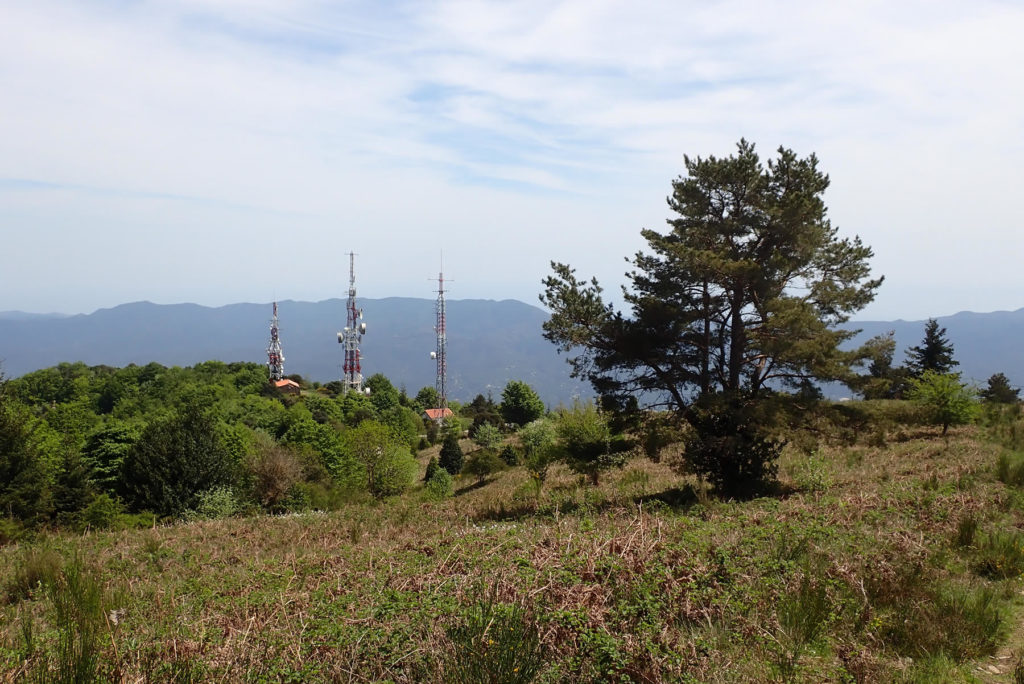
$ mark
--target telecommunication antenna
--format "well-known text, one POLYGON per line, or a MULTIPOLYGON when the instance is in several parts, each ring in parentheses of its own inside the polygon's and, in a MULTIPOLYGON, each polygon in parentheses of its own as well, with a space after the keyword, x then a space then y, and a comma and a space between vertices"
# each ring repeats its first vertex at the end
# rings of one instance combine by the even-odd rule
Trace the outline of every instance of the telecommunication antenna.
POLYGON ((361 357, 359 345, 366 330, 366 324, 361 321, 363 314, 362 310, 357 308, 354 267, 354 252, 350 252, 350 284, 347 305, 347 318, 346 325, 343 331, 337 333, 338 342, 344 345, 343 382, 347 390, 362 391, 361 357))
POLYGON ((443 268, 442 264, 442 270, 437 278, 438 284, 438 296, 436 306, 436 324, 435 328, 437 336, 436 345, 436 351, 431 353, 431 357, 436 359, 437 371, 435 387, 437 394, 437 409, 446 409, 448 405, 447 400, 447 344, 446 321, 446 309, 443 268))
POLYGON ((269 376, 271 381, 277 381, 282 379, 284 375, 284 357, 279 336, 279 326, 277 301, 273 302, 273 316, 270 328, 270 342, 267 349, 269 376))

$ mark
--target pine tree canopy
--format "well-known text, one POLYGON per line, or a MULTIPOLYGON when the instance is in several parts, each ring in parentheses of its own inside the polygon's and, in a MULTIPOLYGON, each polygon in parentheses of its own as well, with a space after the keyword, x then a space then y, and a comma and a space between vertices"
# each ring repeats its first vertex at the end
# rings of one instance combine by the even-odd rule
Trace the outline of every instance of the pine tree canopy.
POLYGON ((946 335, 946 327, 940 327, 935 319, 929 319, 925 326, 925 336, 920 346, 910 347, 907 351, 907 366, 913 377, 918 378, 928 371, 938 374, 945 374, 950 372, 952 368, 960 364, 953 357, 954 350, 946 335))
POLYGON ((840 350, 840 345, 856 333, 837 327, 872 300, 883 278, 871 278, 868 262, 873 252, 857 238, 840 238, 830 222, 822 196, 830 183, 813 154, 803 159, 784 147, 764 165, 750 142, 741 140, 733 157, 685 158, 686 175, 673 180, 668 233, 642 230, 648 249, 634 255, 623 297, 630 310, 623 314, 605 302, 599 282, 578 280, 571 266, 554 262, 540 298, 553 314, 544 325, 544 335, 563 351, 577 354, 570 359, 575 376, 588 379, 600 395, 625 398, 640 395, 650 404, 684 410, 696 396, 721 392, 751 397, 771 386, 797 387, 808 378, 845 381, 852 377, 851 365, 864 360, 860 350, 840 350))

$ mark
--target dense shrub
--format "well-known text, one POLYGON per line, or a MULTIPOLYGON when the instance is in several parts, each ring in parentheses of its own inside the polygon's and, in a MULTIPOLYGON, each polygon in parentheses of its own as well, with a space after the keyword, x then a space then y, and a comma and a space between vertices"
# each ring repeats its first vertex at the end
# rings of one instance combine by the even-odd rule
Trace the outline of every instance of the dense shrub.
POLYGON ((437 500, 441 500, 450 497, 454 492, 454 486, 452 477, 442 468, 438 467, 426 483, 426 491, 429 497, 437 500))
POLYGON ((476 476, 479 483, 483 483, 487 477, 506 468, 505 462, 495 453, 488 449, 481 449, 472 453, 467 459, 463 469, 463 472, 476 476))
POLYGON ((150 509, 162 515, 178 515, 197 506, 200 494, 213 488, 230 485, 233 479, 234 468, 229 455, 222 443, 212 416, 192 403, 167 418, 156 420, 147 426, 125 460, 122 470, 123 488, 135 510, 150 509))
POLYGON ((684 437, 685 452, 680 467, 704 479, 720 493, 729 496, 749 496, 775 483, 778 469, 777 461, 784 444, 765 436, 758 422, 752 419, 747 407, 735 399, 714 397, 695 408, 690 421, 694 429, 684 437))

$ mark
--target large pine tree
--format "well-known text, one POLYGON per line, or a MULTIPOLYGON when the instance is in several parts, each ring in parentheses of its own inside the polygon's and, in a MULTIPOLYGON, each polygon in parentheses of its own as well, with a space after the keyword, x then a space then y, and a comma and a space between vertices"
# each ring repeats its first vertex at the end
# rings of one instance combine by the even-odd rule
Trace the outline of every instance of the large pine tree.
POLYGON ((907 351, 907 366, 913 378, 920 378, 925 372, 930 371, 940 374, 946 374, 960 364, 953 358, 954 348, 946 336, 946 327, 940 327, 935 319, 929 319, 925 326, 925 335, 921 345, 910 347, 907 351))

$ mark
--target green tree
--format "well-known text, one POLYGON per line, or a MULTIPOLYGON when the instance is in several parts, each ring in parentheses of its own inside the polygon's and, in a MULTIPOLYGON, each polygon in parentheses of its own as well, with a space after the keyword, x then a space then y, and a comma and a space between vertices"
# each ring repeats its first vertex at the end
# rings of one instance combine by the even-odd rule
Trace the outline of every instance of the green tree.
POLYGON ((976 394, 973 389, 961 382, 958 374, 942 374, 926 370, 920 377, 912 380, 908 398, 926 409, 933 424, 942 426, 942 434, 946 435, 949 426, 965 424, 973 419, 977 411, 976 394))
POLYGON ((449 432, 444 438, 440 452, 439 465, 451 475, 456 475, 460 473, 463 466, 464 456, 456 434, 449 432))
POLYGON ((593 485, 598 486, 600 473, 614 467, 621 467, 626 461, 623 453, 613 453, 610 447, 611 433, 606 420, 593 403, 582 403, 576 400, 572 408, 559 411, 556 420, 556 430, 562 442, 569 467, 579 473, 589 476, 593 485))
POLYGON ((960 364, 953 358, 954 348, 946 336, 946 327, 940 327, 935 319, 929 319, 925 326, 925 334, 921 345, 910 347, 907 351, 907 366, 912 377, 919 378, 926 372, 932 372, 940 375, 949 373, 952 368, 960 364))
POLYGON ((83 459, 92 471, 94 480, 99 487, 109 493, 117 493, 123 461, 139 438, 141 429, 132 424, 117 421, 113 421, 89 434, 82 452, 83 459))
POLYGON ((433 476, 437 471, 441 469, 437 458, 432 456, 429 460, 426 469, 424 478, 424 482, 429 482, 433 476))
POLYGON ((477 429, 472 437, 473 441, 478 445, 484 449, 495 449, 500 445, 503 440, 501 432, 497 427, 489 423, 483 423, 477 429))
POLYGON ((869 363, 867 374, 859 377, 850 383, 852 389, 858 392, 866 399, 901 399, 907 390, 910 375, 907 368, 893 366, 893 359, 896 347, 893 330, 885 334, 874 337, 864 345, 869 363))
POLYGON ((599 282, 578 280, 570 266, 553 262, 553 274, 545 279, 541 301, 552 311, 543 334, 562 351, 570 353, 574 376, 588 379, 599 396, 609 395, 625 406, 630 396, 642 396, 650 405, 671 408, 698 431, 704 425, 692 405, 695 398, 720 393, 738 398, 720 403, 716 410, 731 410, 750 401, 759 401, 772 387, 798 387, 805 379, 852 381, 854 365, 864 359, 866 351, 840 349, 856 332, 839 327, 872 300, 882 279, 871 279, 868 261, 873 252, 857 238, 841 239, 829 221, 822 197, 830 182, 813 154, 805 159, 781 147, 776 158, 763 165, 752 144, 741 139, 735 156, 685 159, 687 175, 674 180, 668 203, 675 216, 669 220, 670 232, 641 231, 650 251, 636 253, 624 298, 632 311, 623 314, 604 302, 599 282))
POLYGON ((187 510, 196 508, 201 493, 222 486, 229 486, 233 483, 236 466, 222 442, 215 420, 209 412, 194 404, 186 404, 170 416, 158 419, 148 424, 124 460, 121 474, 122 488, 132 506, 137 510, 151 510, 161 515, 179 515, 187 510))
POLYGON ((15 402, 6 389, 4 379, 0 375, 0 517, 9 516, 31 523, 39 521, 51 511, 51 495, 48 472, 45 466, 38 431, 39 425, 26 408, 15 402))
POLYGON ((419 390, 414 399, 414 403, 420 412, 426 409, 437 407, 438 401, 438 393, 435 387, 431 386, 425 386, 419 390))
POLYGON ((1019 395, 1020 389, 1011 387, 1008 378, 1002 373, 995 373, 988 379, 986 387, 980 393, 981 398, 987 402, 994 403, 1016 403, 1019 399, 1019 395))
POLYGON ((411 482, 415 475, 415 469, 411 469, 410 462, 415 466, 415 462, 408 449, 389 427, 375 421, 367 420, 345 433, 344 439, 347 451, 364 467, 366 476, 365 486, 368 491, 376 496, 385 496, 397 493, 405 489, 411 482), (400 457, 399 452, 404 453, 405 458, 400 457))
POLYGON ((544 414, 544 405, 538 394, 526 383, 521 381, 510 381, 503 390, 500 408, 501 414, 506 422, 521 426, 538 419, 544 414))
POLYGON ((548 470, 551 464, 557 460, 558 454, 556 445, 557 439, 557 434, 553 420, 549 418, 536 420, 524 426, 519 433, 524 453, 523 463, 528 472, 536 494, 538 498, 545 481, 548 470))
POLYGON ((377 373, 368 377, 363 385, 370 390, 370 402, 378 412, 382 413, 400 406, 400 394, 387 377, 380 373, 377 373))
POLYGON ((489 449, 480 449, 470 455, 467 459, 463 470, 471 475, 475 475, 479 484, 484 483, 488 476, 506 469, 506 464, 496 453, 489 449))

